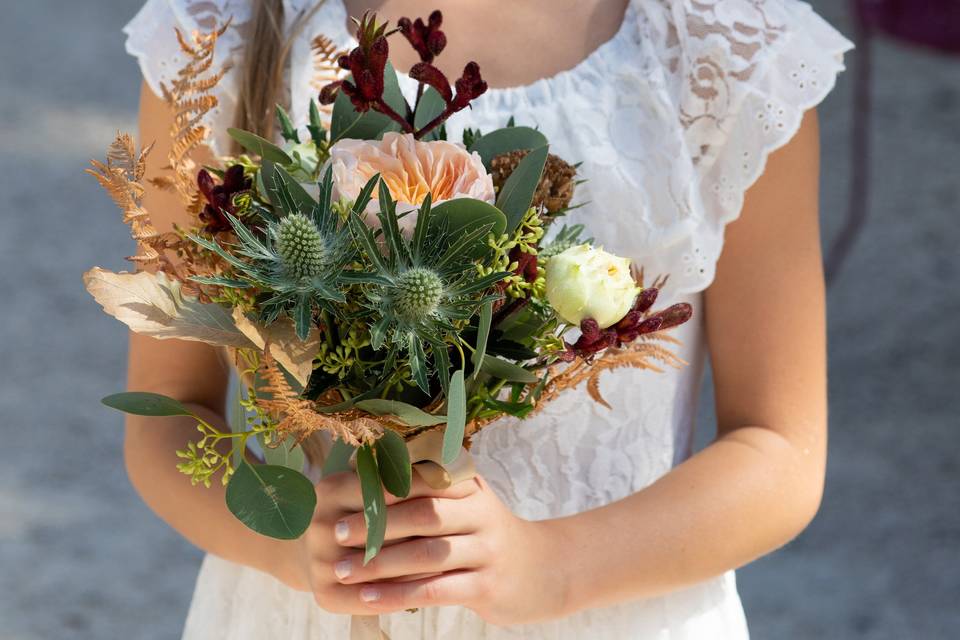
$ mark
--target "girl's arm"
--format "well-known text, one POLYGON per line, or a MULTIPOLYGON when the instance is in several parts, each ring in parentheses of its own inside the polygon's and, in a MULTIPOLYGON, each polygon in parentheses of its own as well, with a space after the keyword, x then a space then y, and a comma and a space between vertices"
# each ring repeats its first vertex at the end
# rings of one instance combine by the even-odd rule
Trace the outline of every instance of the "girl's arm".
MULTIPOLYGON (((770 158, 764 174, 748 193, 740 219, 729 226, 715 281, 706 292, 706 321, 717 399, 718 436, 715 442, 643 490, 609 505, 560 519, 530 522, 512 515, 481 478, 478 490, 458 500, 412 500, 388 508, 387 539, 423 536, 385 550, 365 568, 357 552, 343 549, 344 569, 337 574, 345 585, 367 584, 360 597, 382 612, 432 605, 464 604, 494 623, 509 624, 557 617, 580 610, 661 594, 712 578, 780 547, 804 529, 819 508, 825 472, 826 420, 825 308, 818 223, 818 130, 815 112, 809 112, 796 138, 770 158), (370 584, 377 580, 420 572, 445 572, 439 576, 397 584, 370 584)), ((347 547, 363 541, 362 513, 344 519, 348 532, 340 542, 347 547)))
POLYGON ((567 553, 573 564, 569 595, 573 608, 599 606, 625 599, 661 594, 739 567, 787 543, 807 526, 819 508, 825 476, 827 429, 826 344, 825 301, 818 218, 819 140, 816 112, 809 111, 796 138, 770 158, 763 175, 747 194, 741 217, 728 226, 715 281, 706 291, 706 325, 714 379, 718 433, 716 441, 643 491, 608 506, 555 522, 569 545, 567 553))
MULTIPOLYGON (((176 450, 185 448, 187 442, 198 437, 195 420, 184 417, 158 419, 127 415, 124 452, 127 471, 132 484, 150 508, 192 543, 225 558, 272 572, 280 542, 257 535, 240 523, 227 509, 224 502, 224 489, 217 476, 209 489, 192 486, 188 477, 177 470, 176 450)), ((224 408, 230 369, 216 348, 201 343, 176 340, 159 340, 130 333, 128 385, 129 390, 157 392, 179 399, 212 424, 225 431, 224 408)), ((144 85, 141 91, 140 138, 144 144, 156 143, 148 159, 147 175, 161 175, 171 144, 169 130, 173 120, 168 107, 144 85)), ((188 224, 187 214, 177 195, 146 184, 143 203, 160 232, 171 230, 174 223, 188 224)))

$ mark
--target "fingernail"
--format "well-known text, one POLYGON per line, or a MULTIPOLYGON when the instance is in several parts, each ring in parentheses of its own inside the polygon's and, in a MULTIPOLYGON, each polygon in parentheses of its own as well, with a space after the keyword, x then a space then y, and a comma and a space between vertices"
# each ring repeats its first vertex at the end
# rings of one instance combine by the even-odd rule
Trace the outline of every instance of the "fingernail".
POLYGON ((345 542, 349 536, 349 526, 346 522, 341 520, 336 523, 335 528, 335 538, 340 542, 345 542))
POLYGON ((365 602, 374 602, 380 599, 380 593, 378 589, 371 587, 365 587, 360 590, 360 598, 365 602))
POLYGON ((345 579, 351 574, 352 564, 349 559, 345 559, 337 562, 334 568, 334 572, 338 579, 345 579))

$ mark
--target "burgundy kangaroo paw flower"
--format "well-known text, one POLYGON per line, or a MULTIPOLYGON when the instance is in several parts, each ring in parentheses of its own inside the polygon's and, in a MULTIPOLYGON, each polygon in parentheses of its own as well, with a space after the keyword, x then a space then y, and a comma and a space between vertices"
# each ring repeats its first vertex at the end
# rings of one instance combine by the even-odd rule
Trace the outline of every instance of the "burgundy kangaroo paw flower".
POLYGON ((405 17, 399 19, 397 23, 399 30, 417 52, 422 62, 431 63, 436 56, 440 54, 446 45, 446 37, 440 29, 442 22, 442 15, 439 10, 435 10, 430 15, 426 24, 420 17, 413 21, 405 17))
POLYGON ((650 309, 657 299, 659 292, 657 288, 651 287, 642 290, 638 296, 636 302, 634 303, 633 310, 643 313, 650 309))
POLYGON ((449 82, 443 73, 437 68, 430 64, 425 62, 421 62, 414 65, 409 72, 409 76, 415 80, 426 84, 434 88, 441 96, 448 105, 453 100, 452 91, 449 82))

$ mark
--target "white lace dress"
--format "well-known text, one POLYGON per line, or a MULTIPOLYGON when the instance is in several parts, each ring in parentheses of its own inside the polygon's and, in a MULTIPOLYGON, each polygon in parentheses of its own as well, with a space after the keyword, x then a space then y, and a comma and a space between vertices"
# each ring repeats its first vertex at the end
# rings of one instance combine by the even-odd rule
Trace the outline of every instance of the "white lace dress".
MULTIPOLYGON (((695 319, 677 331, 687 368, 662 374, 629 370, 608 373, 600 386, 612 409, 595 404, 582 392, 569 392, 529 422, 505 421, 485 428, 473 442, 478 470, 515 513, 529 519, 547 519, 595 508, 643 489, 690 455, 696 404, 706 353, 701 292, 710 284, 722 246, 724 225, 739 216, 744 193, 763 171, 767 156, 794 136, 805 110, 816 105, 831 89, 850 43, 801 2, 784 0, 631 0, 619 32, 575 68, 520 88, 492 89, 447 124, 451 140, 458 140, 465 125, 491 130, 514 116, 517 123, 537 126, 550 138, 553 152, 572 162, 582 161, 581 175, 590 180, 578 187, 577 200, 593 202, 571 214, 571 222, 588 222, 590 232, 607 249, 632 258, 650 274, 671 274, 661 302, 688 301, 694 305, 695 319)), ((698 585, 659 597, 578 613, 563 620, 505 628, 488 624, 467 608, 443 607, 383 616, 383 628, 395 639, 609 639, 734 640, 748 637, 733 571, 698 585)), ((291 591, 267 575, 208 555, 201 569, 184 634, 186 640, 348 639, 349 618, 319 610, 309 595, 291 591)), ((234 27, 220 41, 221 62, 241 53, 250 0, 150 0, 126 28, 128 52, 138 57, 145 79, 156 92, 181 64, 172 28, 208 30, 232 15, 234 27)), ((292 117, 305 124, 312 77, 309 40, 322 32, 343 47, 352 43, 342 0, 327 0, 293 45, 290 77, 292 117)), ((236 99, 236 77, 230 72, 218 90, 222 103, 211 124, 222 132, 236 99)), ((285 0, 288 22, 313 3, 309 0, 285 0)))

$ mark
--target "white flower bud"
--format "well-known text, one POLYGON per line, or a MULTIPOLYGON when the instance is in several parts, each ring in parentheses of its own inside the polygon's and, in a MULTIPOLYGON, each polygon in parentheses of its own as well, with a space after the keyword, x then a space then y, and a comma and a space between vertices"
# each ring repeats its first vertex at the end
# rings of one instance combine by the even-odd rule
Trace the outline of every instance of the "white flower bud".
POLYGON ((621 320, 631 308, 640 290, 632 276, 629 259, 616 256, 587 244, 580 244, 549 258, 545 268, 547 299, 560 318, 569 323, 579 325, 586 317, 595 320, 601 328, 607 328, 621 320))

